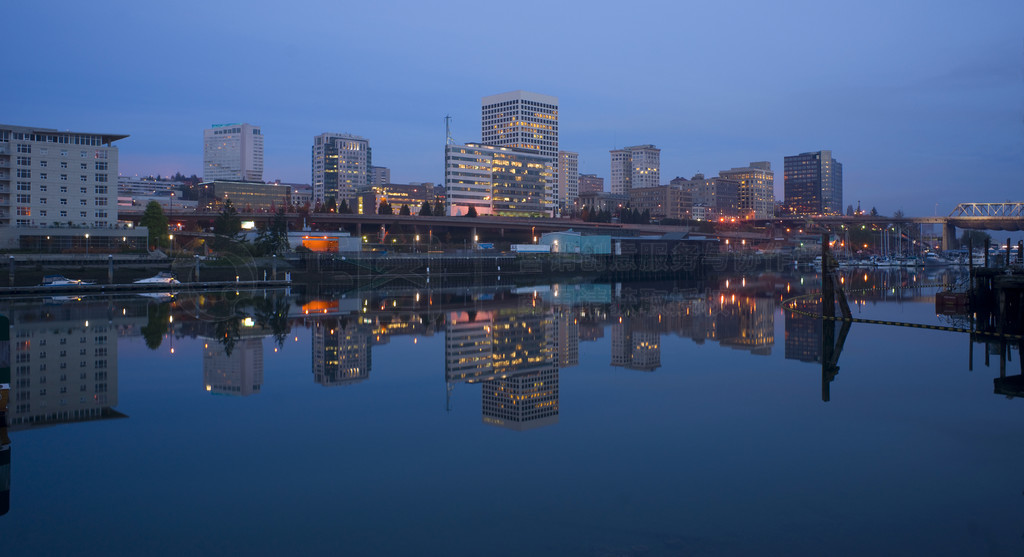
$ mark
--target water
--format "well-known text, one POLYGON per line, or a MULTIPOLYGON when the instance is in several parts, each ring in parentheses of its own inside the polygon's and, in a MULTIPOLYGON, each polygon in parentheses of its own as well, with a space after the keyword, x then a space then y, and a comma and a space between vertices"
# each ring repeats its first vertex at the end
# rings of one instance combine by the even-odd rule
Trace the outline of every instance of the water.
MULTIPOLYGON (((278 292, 183 294, 172 303, 140 297, 10 302, 0 310, 11 318, 12 362, 10 509, 0 520, 2 555, 179 555, 183 554, 670 555, 830 554, 1020 555, 1024 549, 1023 402, 992 393, 999 371, 998 345, 970 344, 966 334, 855 323, 848 332, 833 379, 822 372, 822 322, 785 312, 779 301, 818 287, 816 275, 750 276, 710 284, 568 285, 493 291, 447 290, 362 293, 341 299, 311 300, 278 292)), ((856 317, 961 326, 963 319, 936 316, 930 283, 957 277, 862 271, 844 276, 848 286, 885 288, 850 295, 856 317)), ((1014 347, 1006 373, 1021 373, 1014 347)))

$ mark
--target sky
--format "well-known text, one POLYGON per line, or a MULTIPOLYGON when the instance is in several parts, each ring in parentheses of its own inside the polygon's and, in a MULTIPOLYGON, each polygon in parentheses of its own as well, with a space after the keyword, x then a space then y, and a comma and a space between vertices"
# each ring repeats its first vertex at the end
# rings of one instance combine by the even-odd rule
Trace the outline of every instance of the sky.
POLYGON ((370 139, 374 165, 390 167, 393 183, 443 181, 444 115, 450 115, 456 142, 480 141, 480 97, 520 89, 559 97, 559 148, 580 153, 580 171, 609 178, 610 149, 650 143, 661 148, 661 182, 767 160, 775 172, 775 197, 783 198, 783 158, 828 148, 844 166, 844 205, 924 216, 949 214, 959 202, 1024 201, 1024 1, 854 1, 582 2, 260 1, 90 2, 55 0, 5 4, 7 67, 0 91, 0 123, 131 135, 118 143, 121 175, 200 174, 202 170, 202 131, 213 124, 247 122, 262 127, 265 144, 264 179, 309 184, 312 139, 322 132, 349 132, 370 139))

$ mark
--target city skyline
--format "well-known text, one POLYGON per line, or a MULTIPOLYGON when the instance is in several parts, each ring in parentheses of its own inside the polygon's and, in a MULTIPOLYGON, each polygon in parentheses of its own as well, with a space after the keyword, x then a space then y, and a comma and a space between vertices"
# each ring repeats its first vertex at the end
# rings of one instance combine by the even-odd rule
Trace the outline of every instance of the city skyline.
MULTIPOLYGON (((362 76, 355 88, 344 74, 320 76, 316 87, 304 86, 319 70, 307 53, 325 49, 331 17, 308 18, 309 13, 343 9, 332 5, 240 10, 233 3, 141 9, 114 2, 102 15, 85 6, 60 1, 56 10, 26 4, 11 6, 13 43, 27 44, 44 29, 60 29, 56 44, 26 50, 11 74, 18 86, 2 90, 9 123, 129 134, 120 144, 122 174, 202 174, 201 130, 221 122, 249 122, 262 127, 266 140, 264 180, 305 183, 309 178, 309 137, 330 129, 364 136, 374 144, 374 163, 392 169, 394 182, 442 182, 445 114, 451 115, 456 142, 478 142, 480 97, 521 89, 559 97, 559 148, 579 153, 579 172, 608 178, 608 150, 649 143, 662 148, 662 182, 703 172, 707 177, 751 161, 767 161, 782 170, 785 155, 828 149, 845 164, 844 203, 920 215, 947 214, 958 202, 1018 200, 1024 168, 1020 66, 1022 5, 1008 1, 955 10, 920 2, 892 5, 869 2, 840 7, 808 3, 784 10, 752 2, 740 8, 656 5, 658 17, 610 15, 606 5, 583 14, 569 6, 544 6, 550 17, 579 23, 553 39, 549 47, 565 55, 542 57, 529 74, 476 71, 505 48, 485 42, 487 26, 443 26, 443 18, 462 4, 436 6, 402 5, 402 17, 380 17, 385 7, 353 6, 351 42, 361 53, 350 70, 362 76), (228 18, 241 26, 267 30, 265 42, 225 45, 212 57, 206 39, 217 35, 228 18), (117 32, 119 64, 94 64, 97 48, 68 49, 73 44, 91 44, 97 31, 117 32), (255 85, 233 89, 204 87, 222 78, 225 64, 256 77, 255 85), (708 44, 724 28, 734 40, 711 49, 680 49, 676 40, 679 21, 689 23, 687 45, 708 44), (648 84, 640 89, 633 80, 609 80, 608 68, 627 65, 648 84), (471 46, 457 64, 442 63, 454 48, 471 46), (318 92, 327 88, 342 89, 343 103, 318 92), (624 40, 584 41, 584 37, 613 35, 624 40), (429 83, 412 93, 410 83, 429 83), (192 20, 178 13, 204 14, 192 20), (70 81, 87 87, 64 88, 70 81)), ((498 6, 480 6, 480 17, 497 16, 498 6)), ((782 180, 776 179, 775 198, 783 199, 782 180)))

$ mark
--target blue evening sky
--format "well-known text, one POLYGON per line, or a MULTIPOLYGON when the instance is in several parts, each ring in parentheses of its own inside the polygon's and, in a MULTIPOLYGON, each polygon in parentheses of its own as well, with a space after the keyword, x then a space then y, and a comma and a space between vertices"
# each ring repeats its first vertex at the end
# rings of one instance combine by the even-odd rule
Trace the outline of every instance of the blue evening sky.
POLYGON ((99 1, 9 2, 4 7, 8 67, 0 94, 3 123, 131 135, 119 143, 121 174, 202 173, 202 130, 214 123, 248 122, 262 127, 265 138, 265 179, 309 183, 312 136, 325 132, 349 132, 370 138, 374 163, 391 168, 393 182, 443 180, 444 115, 451 114, 457 142, 480 140, 480 97, 522 88, 560 98, 560 148, 580 152, 580 171, 609 177, 609 148, 652 142, 662 149, 662 181, 768 160, 776 173, 776 197, 783 197, 783 156, 828 148, 845 165, 844 203, 917 215, 948 214, 958 202, 1024 201, 1024 1, 691 2, 332 2, 188 1, 169 2, 99 1))

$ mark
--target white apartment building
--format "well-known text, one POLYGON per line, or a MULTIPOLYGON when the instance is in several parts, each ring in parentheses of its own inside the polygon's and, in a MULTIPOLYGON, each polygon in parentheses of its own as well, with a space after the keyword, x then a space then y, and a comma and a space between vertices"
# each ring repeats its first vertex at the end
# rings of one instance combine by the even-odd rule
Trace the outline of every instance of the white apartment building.
POLYGON ((65 226, 110 228, 117 223, 118 148, 112 144, 128 135, 85 133, 42 128, 0 125, 0 227, 45 227, 57 225, 65 226))
POLYGON ((260 128, 247 123, 214 125, 204 131, 204 158, 203 181, 262 181, 263 173, 264 143, 260 128))
POLYGON ((614 194, 627 194, 630 189, 653 187, 660 185, 660 150, 653 145, 647 144, 610 151, 611 163, 610 192, 614 194))
MULTIPOLYGON (((362 137, 349 134, 323 133, 314 137, 312 149, 312 171, 313 205, 325 204, 331 201, 338 203, 342 200, 348 200, 350 205, 357 195, 370 189, 372 154, 368 140, 362 137)), ((386 177, 390 178, 390 171, 386 177)))
POLYGON ((579 194, 579 190, 578 153, 566 151, 558 151, 557 179, 557 187, 555 191, 555 202, 559 208, 563 209, 573 206, 579 194))

